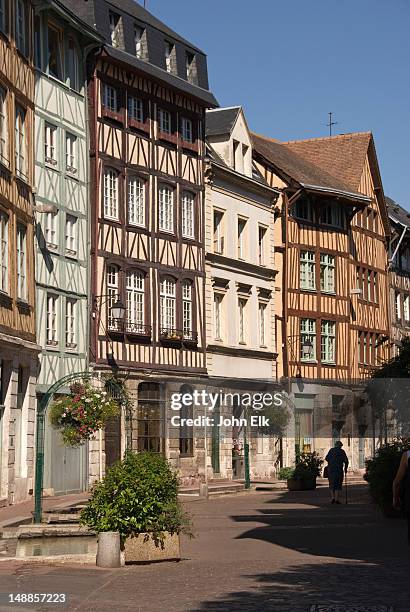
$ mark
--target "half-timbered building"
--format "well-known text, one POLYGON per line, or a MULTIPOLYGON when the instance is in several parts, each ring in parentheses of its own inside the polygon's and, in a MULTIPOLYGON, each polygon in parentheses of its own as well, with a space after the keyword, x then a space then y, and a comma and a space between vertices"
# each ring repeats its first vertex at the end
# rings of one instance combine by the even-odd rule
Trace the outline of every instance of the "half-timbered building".
MULTIPOLYGON (((49 0, 37 5, 34 16, 35 32, 35 165, 37 234, 36 247, 37 335, 42 348, 37 388, 38 395, 47 392, 51 385, 69 373, 86 371, 88 364, 89 324, 88 298, 90 281, 89 217, 89 174, 86 66, 86 51, 98 47, 101 39, 88 25, 80 21, 71 9, 71 2, 49 0)), ((88 444, 73 448, 64 446, 59 431, 51 427, 47 418, 45 465, 45 488, 54 493, 67 493, 86 489, 88 481, 88 466, 92 467, 94 462, 88 460, 88 444)))
MULTIPOLYGON (((196 476, 196 450, 192 430, 170 429, 169 396, 194 377, 206 375, 204 305, 205 270, 204 251, 204 211, 203 174, 205 109, 217 105, 208 88, 206 57, 202 52, 170 29, 133 1, 75 1, 71 3, 74 10, 106 37, 104 47, 90 65, 89 108, 91 137, 92 223, 91 334, 90 359, 96 370, 111 370, 124 377, 133 403, 132 444, 134 449, 164 452, 183 471, 184 464, 196 476), (114 318, 113 304, 125 305, 124 319, 114 318)), ((119 457, 124 447, 123 424, 118 421, 105 431, 105 449, 107 466, 119 457)))
POLYGON ((389 320, 387 263, 389 223, 373 138, 370 132, 284 143, 254 135, 255 158, 258 166, 270 184, 282 188, 281 210, 283 243, 282 258, 278 266, 281 272, 284 296, 283 329, 283 375, 288 381, 295 408, 295 451, 314 449, 322 453, 337 439, 342 439, 354 467, 364 467, 365 456, 372 453, 372 424, 363 399, 357 399, 350 391, 368 377, 376 366, 385 360, 389 351, 389 320))
POLYGON ((275 462, 279 456, 279 440, 269 436, 263 436, 256 428, 234 425, 220 428, 219 415, 238 418, 245 417, 250 422, 251 410, 248 415, 239 401, 243 394, 272 391, 277 380, 277 366, 276 358, 278 353, 274 301, 280 298, 280 287, 275 284, 274 205, 280 192, 266 183, 254 169, 252 157, 252 140, 241 106, 211 110, 206 113, 206 132, 209 161, 206 172, 206 306, 207 366, 211 384, 215 390, 233 394, 233 401, 221 402, 214 411, 214 423, 210 438, 210 470, 213 478, 243 477, 244 439, 247 434, 250 444, 250 469, 253 477, 270 477, 275 469, 275 462))
POLYGON ((0 13, 0 504, 22 501, 28 497, 33 487, 35 409, 36 405, 35 390, 37 372, 38 350, 35 331, 34 240, 33 186, 34 180, 33 134, 34 116, 33 110, 34 84, 32 29, 32 9, 30 1, 19 0, 18 2, 2 2, 0 13))
POLYGON ((410 214, 401 206, 390 198, 386 197, 391 230, 389 261, 389 301, 391 316, 391 357, 396 356, 403 338, 410 336, 410 214))

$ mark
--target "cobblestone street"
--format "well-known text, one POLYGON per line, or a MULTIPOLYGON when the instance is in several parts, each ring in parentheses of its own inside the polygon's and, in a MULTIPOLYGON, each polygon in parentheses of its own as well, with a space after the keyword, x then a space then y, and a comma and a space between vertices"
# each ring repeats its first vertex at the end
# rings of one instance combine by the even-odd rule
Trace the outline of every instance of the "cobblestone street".
MULTIPOLYGON (((376 507, 370 504, 365 485, 357 485, 350 488, 349 505, 331 506, 328 502, 328 491, 324 486, 312 492, 254 492, 208 500, 196 500, 186 504, 194 518, 195 539, 183 541, 183 560, 179 563, 163 563, 147 566, 128 566, 119 570, 108 570, 77 566, 30 565, 22 563, 0 564, 1 592, 68 592, 70 610, 97 611, 131 610, 145 612, 173 611, 218 612, 265 610, 299 612, 316 611, 388 611, 392 605, 394 612, 407 612, 409 608, 410 553, 405 536, 405 525, 403 521, 384 519, 376 507)), ((50 606, 15 606, 20 610, 49 610, 58 608, 50 606)), ((0 610, 10 611, 12 606, 3 606, 0 610)))

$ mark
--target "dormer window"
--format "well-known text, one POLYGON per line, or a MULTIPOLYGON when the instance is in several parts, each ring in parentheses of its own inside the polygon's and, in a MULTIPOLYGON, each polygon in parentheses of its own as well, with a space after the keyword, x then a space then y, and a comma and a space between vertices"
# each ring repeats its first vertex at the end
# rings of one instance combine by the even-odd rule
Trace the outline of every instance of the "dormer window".
POLYGON ((140 99, 129 95, 128 100, 128 113, 129 119, 142 123, 144 122, 144 112, 143 101, 140 99))
POLYGON ((135 56, 139 59, 146 59, 146 48, 145 33, 145 29, 135 24, 134 27, 135 56))
POLYGON ((323 224, 341 228, 343 227, 343 220, 341 207, 338 203, 326 202, 323 206, 321 212, 321 220, 323 224))
POLYGON ((189 83, 196 84, 198 83, 197 74, 196 57, 193 53, 187 52, 186 53, 186 77, 189 83))
POLYGON ((166 71, 169 73, 174 73, 175 71, 175 45, 169 41, 165 41, 165 63, 166 71))
POLYGON ((56 29, 50 25, 48 27, 48 64, 49 74, 55 77, 60 80, 62 80, 62 42, 60 32, 56 29))
POLYGON ((110 11, 109 15, 110 35, 111 39, 111 43, 113 47, 120 47, 121 38, 120 33, 121 35, 121 19, 120 15, 110 11))

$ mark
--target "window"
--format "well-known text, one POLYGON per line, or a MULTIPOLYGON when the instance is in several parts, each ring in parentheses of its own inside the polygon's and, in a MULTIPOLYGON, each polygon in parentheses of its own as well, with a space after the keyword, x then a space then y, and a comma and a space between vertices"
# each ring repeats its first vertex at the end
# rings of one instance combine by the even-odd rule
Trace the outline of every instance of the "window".
POLYGON ((188 192, 184 192, 182 196, 182 233, 183 237, 190 238, 194 238, 194 203, 195 199, 193 194, 188 192))
POLYGON ((335 329, 336 325, 334 321, 322 320, 321 325, 321 362, 334 363, 335 361, 335 329))
POLYGON ((58 247, 57 226, 57 214, 55 213, 49 212, 45 214, 45 238, 46 244, 49 249, 55 249, 58 247))
MULTIPOLYGON (((193 419, 193 406, 191 405, 182 404, 180 413, 181 421, 181 425, 179 428, 179 444, 180 456, 193 456, 193 426, 185 424, 188 419, 193 419)), ((182 385, 180 389, 181 396, 188 395, 192 397, 193 393, 192 388, 187 385, 182 385)))
POLYGON ((111 43, 113 47, 119 47, 121 42, 121 19, 120 15, 110 11, 109 13, 109 17, 110 33, 111 43))
POLYGON ((167 277, 160 281, 160 318, 161 334, 165 331, 175 330, 176 320, 176 283, 174 279, 167 277))
POLYGON ((246 343, 246 310, 247 300, 239 297, 238 303, 239 325, 239 343, 243 344, 246 343))
POLYGON ((181 120, 181 135, 183 140, 188 143, 192 143, 193 141, 193 128, 192 121, 189 119, 182 117, 181 120))
POLYGON ((223 296, 220 294, 214 294, 214 334, 215 340, 222 340, 222 304, 223 296))
POLYGON ((70 87, 75 90, 79 90, 79 56, 77 47, 73 39, 70 38, 68 41, 67 50, 67 60, 68 72, 67 74, 69 82, 70 87))
POLYGON ((163 109, 159 109, 159 130, 162 132, 167 134, 171 134, 171 115, 169 111, 163 109))
POLYGON ((320 256, 320 284, 322 292, 335 293, 335 257, 332 255, 321 253, 320 256))
POLYGON ((144 276, 141 272, 133 271, 128 271, 126 277, 127 314, 126 331, 132 333, 143 333, 145 328, 144 327, 144 276))
POLYGON ((8 278, 8 248, 9 244, 8 229, 8 216, 2 212, 0 212, 0 291, 7 293, 9 285, 8 278))
POLYGON ((372 276, 372 272, 369 270, 367 270, 367 297, 368 301, 373 301, 372 291, 373 285, 372 276))
POLYGON ((396 292, 395 295, 395 313, 396 321, 400 321, 401 319, 401 294, 398 292, 396 292))
POLYGON ((238 222, 237 230, 238 242, 238 258, 241 259, 245 259, 245 254, 246 256, 245 249, 246 246, 245 241, 245 233, 247 221, 244 219, 240 219, 239 217, 238 222))
POLYGON ((119 216, 118 203, 118 175, 116 171, 112 169, 104 171, 104 217, 109 218, 114 220, 118 220, 119 216))
POLYGON ((171 73, 175 72, 175 49, 174 44, 168 41, 165 41, 165 65, 167 73, 171 73))
POLYGON ((193 84, 198 84, 198 77, 197 72, 196 59, 195 55, 189 52, 186 52, 186 77, 188 81, 193 84))
POLYGON ((300 342, 301 360, 303 361, 316 360, 316 323, 315 319, 303 318, 300 323, 300 342), (305 352, 306 345, 312 345, 312 348, 307 352, 305 352))
POLYGON ((128 184, 128 220, 129 224, 143 226, 145 225, 145 182, 138 178, 130 178, 128 184))
POLYGON ((47 310, 46 333, 46 344, 50 346, 58 346, 58 332, 57 327, 58 321, 57 312, 58 298, 56 295, 47 293, 47 310))
POLYGON ((376 303, 378 303, 378 273, 374 271, 372 274, 373 276, 373 301, 376 303))
POLYGON ((409 295, 405 295, 403 299, 403 313, 404 319, 407 323, 408 322, 410 321, 410 297, 409 295))
POLYGON ((140 99, 132 96, 128 96, 128 115, 129 119, 143 123, 144 121, 144 112, 143 101, 140 99))
POLYGON ((267 232, 267 228, 266 227, 258 226, 258 257, 259 265, 265 265, 265 245, 267 232))
POLYGON ((45 162, 52 165, 57 165, 57 127, 50 124, 46 123, 44 132, 45 162))
POLYGON ((77 173, 77 137, 69 132, 66 132, 66 171, 73 174, 77 173))
POLYGON ((266 304, 262 303, 259 303, 259 343, 261 347, 266 346, 266 304))
POLYGON ((15 139, 15 145, 16 149, 15 154, 16 171, 17 175, 23 178, 27 178, 26 173, 26 155, 27 151, 25 129, 26 111, 19 106, 16 106, 15 139))
POLYGON ((119 326, 118 320, 113 318, 112 313, 112 308, 117 300, 118 299, 119 279, 119 271, 116 265, 108 265, 106 272, 107 303, 107 311, 108 315, 107 318, 108 330, 118 330, 119 326))
POLYGON ((17 296, 19 299, 26 300, 27 298, 27 284, 26 261, 26 227, 19 224, 17 227, 17 296))
POLYGON ((48 25, 48 66, 49 74, 62 81, 63 72, 62 65, 63 67, 62 56, 62 44, 61 39, 60 32, 50 25, 48 25))
POLYGON ((26 12, 25 2, 22 0, 17 0, 16 4, 15 27, 15 33, 16 45, 20 52, 24 54, 26 53, 26 26, 25 22, 26 18, 25 10, 26 12))
POLYGON ((137 416, 137 427, 138 437, 137 448, 138 452, 148 451, 159 453, 164 451, 164 415, 165 411, 164 400, 164 394, 162 386, 157 383, 148 382, 139 384, 138 389, 137 416))
POLYGON ((407 248, 404 248, 401 254, 400 263, 400 267, 406 271, 410 271, 410 247, 405 247, 407 248))
POLYGON ((0 162, 4 163, 8 166, 9 159, 8 154, 7 145, 8 125, 7 117, 8 119, 7 108, 7 93, 4 88, 0 87, 0 162))
POLYGON ((297 200, 295 208, 295 216, 300 219, 304 220, 313 221, 313 212, 311 202, 307 199, 302 197, 297 200))
POLYGON ((67 214, 66 217, 65 240, 65 246, 66 254, 73 256, 77 255, 77 217, 67 214))
POLYGON ((137 59, 145 59, 146 55, 145 50, 145 30, 138 25, 134 25, 134 32, 135 52, 137 59))
POLYGON ((173 232, 173 191, 170 187, 166 186, 161 186, 159 189, 159 229, 163 231, 173 232))
POLYGON ((77 300, 69 298, 67 298, 66 301, 65 332, 65 344, 67 348, 71 349, 76 348, 77 344, 76 324, 76 320, 77 300))
POLYGON ((6 33, 6 0, 0 0, 0 30, 4 33, 6 33))
POLYGON ((221 254, 223 254, 224 250, 223 222, 223 216, 224 216, 223 212, 214 209, 213 218, 213 234, 214 252, 221 254))
POLYGON ((315 253, 310 251, 300 251, 300 288, 307 290, 313 290, 316 288, 315 275, 315 253))
POLYGON ((337 227, 342 227, 342 211, 340 205, 336 203, 329 202, 324 204, 321 211, 321 220, 323 224, 330 225, 337 227))
POLYGON ((104 107, 109 110, 113 112, 117 112, 118 108, 117 95, 117 90, 113 87, 107 84, 103 84, 103 98, 102 102, 104 107))
POLYGON ((184 280, 182 283, 182 329, 184 338, 192 339, 192 328, 193 324, 192 319, 192 283, 188 280, 184 280))

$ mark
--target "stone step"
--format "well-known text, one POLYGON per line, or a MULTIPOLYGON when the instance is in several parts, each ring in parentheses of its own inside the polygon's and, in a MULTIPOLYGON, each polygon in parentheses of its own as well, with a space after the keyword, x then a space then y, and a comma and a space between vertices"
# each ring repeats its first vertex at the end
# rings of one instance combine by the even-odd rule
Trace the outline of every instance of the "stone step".
POLYGON ((76 512, 65 513, 47 512, 43 514, 43 523, 53 524, 57 523, 59 524, 63 523, 68 524, 77 523, 79 522, 80 514, 76 512))
MULTIPOLYGON (((215 482, 208 484, 208 489, 209 495, 215 496, 220 495, 236 493, 240 492, 244 490, 244 484, 230 481, 226 481, 225 483, 216 484, 215 482)), ((199 486, 193 486, 189 487, 184 487, 179 490, 179 495, 199 495, 199 486)))

